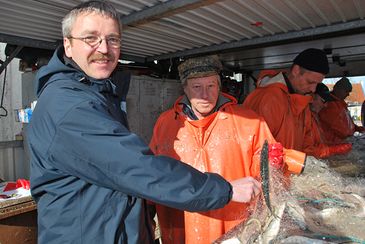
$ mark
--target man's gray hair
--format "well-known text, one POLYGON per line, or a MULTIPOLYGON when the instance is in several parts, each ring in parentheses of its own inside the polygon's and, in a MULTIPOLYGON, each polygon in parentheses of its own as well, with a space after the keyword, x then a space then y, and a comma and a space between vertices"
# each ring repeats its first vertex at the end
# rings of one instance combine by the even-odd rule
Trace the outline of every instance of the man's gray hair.
POLYGON ((70 37, 71 35, 72 28, 78 16, 83 13, 95 13, 115 19, 118 22, 120 33, 121 31, 122 26, 118 12, 116 10, 109 2, 105 1, 88 1, 78 5, 72 9, 70 11, 63 19, 62 22, 62 29, 63 37, 70 37))
MULTIPOLYGON (((186 87, 189 79, 184 79, 186 80, 184 80, 181 82, 182 86, 182 87, 186 87)), ((221 78, 218 74, 217 76, 218 83, 220 90, 221 88, 221 78)), ((191 78, 190 79, 194 79, 192 78, 191 78)))

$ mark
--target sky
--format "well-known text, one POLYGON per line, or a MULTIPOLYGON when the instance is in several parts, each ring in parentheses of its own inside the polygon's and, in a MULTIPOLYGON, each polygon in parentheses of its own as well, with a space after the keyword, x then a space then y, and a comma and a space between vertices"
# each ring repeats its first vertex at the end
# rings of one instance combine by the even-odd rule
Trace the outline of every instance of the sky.
MULTIPOLYGON (((365 91, 365 76, 354 76, 352 77, 347 77, 350 81, 352 83, 361 83, 362 85, 363 91, 365 91)), ((336 78, 328 78, 324 79, 323 83, 328 84, 334 84, 342 77, 338 77, 336 78)))

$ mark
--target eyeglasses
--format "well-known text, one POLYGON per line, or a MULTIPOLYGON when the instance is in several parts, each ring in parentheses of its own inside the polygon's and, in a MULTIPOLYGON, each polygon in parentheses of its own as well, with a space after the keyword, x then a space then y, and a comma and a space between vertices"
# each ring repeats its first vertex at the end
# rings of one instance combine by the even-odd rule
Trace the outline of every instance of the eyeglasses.
POLYGON ((327 103, 327 102, 324 98, 320 97, 321 100, 323 104, 327 103))
POLYGON ((114 37, 114 36, 102 38, 100 36, 90 35, 91 36, 81 37, 73 37, 71 36, 67 38, 72 39, 80 40, 84 42, 90 46, 90 47, 95 48, 99 47, 103 40, 105 40, 108 45, 109 46, 113 48, 119 48, 121 45, 121 39, 118 37, 114 37))

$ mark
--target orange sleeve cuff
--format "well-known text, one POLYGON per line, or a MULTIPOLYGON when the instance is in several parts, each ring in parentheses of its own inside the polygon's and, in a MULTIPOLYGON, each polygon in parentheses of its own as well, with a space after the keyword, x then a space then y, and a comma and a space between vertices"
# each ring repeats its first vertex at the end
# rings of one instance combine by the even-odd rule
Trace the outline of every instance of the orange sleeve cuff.
POLYGON ((286 164, 287 168, 287 169, 290 173, 299 174, 301 173, 304 167, 305 160, 306 158, 306 154, 302 152, 296 150, 290 149, 284 149, 284 163, 286 164))

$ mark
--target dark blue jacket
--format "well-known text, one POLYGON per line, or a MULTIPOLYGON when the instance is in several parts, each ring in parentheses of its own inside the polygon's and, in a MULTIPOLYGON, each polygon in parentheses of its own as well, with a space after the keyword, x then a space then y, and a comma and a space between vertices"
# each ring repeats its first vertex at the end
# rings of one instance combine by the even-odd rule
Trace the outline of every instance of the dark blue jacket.
POLYGON ((145 199, 176 208, 191 211, 203 211, 222 207, 231 199, 231 185, 216 174, 202 173, 181 162, 167 157, 151 155, 149 149, 141 139, 127 129, 125 117, 119 108, 108 80, 93 80, 77 69, 64 63, 64 48, 58 48, 48 65, 42 68, 37 75, 37 87, 38 101, 27 131, 27 139, 31 155, 31 192, 37 203, 38 211, 38 243, 101 243, 153 243, 153 236, 151 225, 151 219, 148 214, 145 199))

